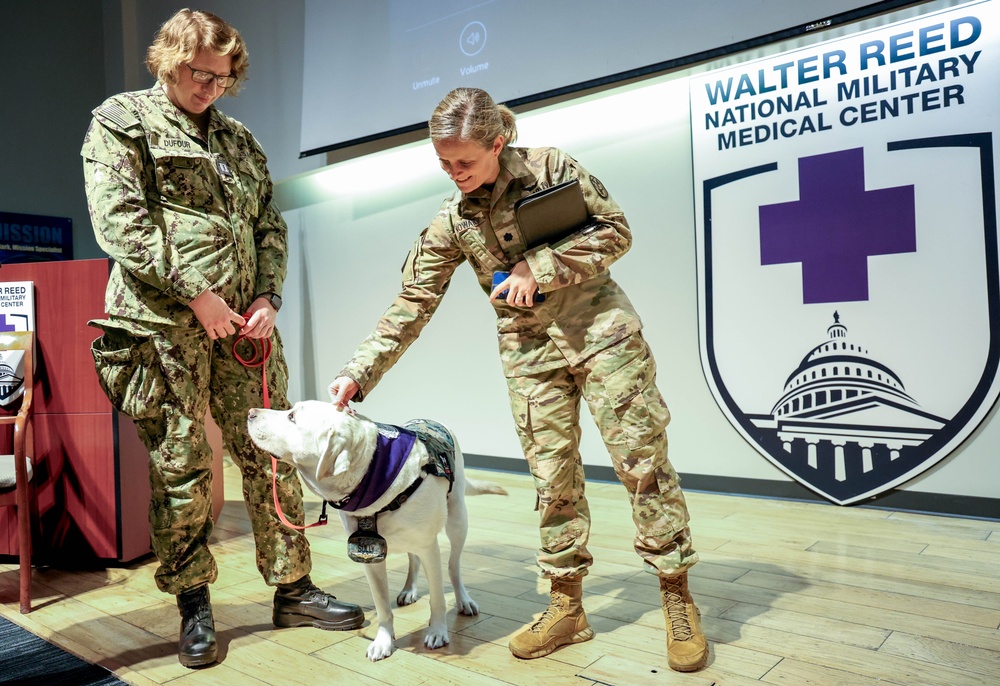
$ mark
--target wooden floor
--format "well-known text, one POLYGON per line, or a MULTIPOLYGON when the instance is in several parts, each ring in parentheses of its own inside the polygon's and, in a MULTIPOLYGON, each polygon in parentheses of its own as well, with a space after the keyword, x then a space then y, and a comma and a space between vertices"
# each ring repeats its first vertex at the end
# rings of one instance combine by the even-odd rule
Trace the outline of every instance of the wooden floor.
MULTIPOLYGON (((503 483, 510 496, 469 498, 471 530, 463 561, 467 586, 483 612, 477 617, 457 616, 448 590, 451 645, 435 652, 424 649, 421 638, 429 614, 426 594, 413 606, 396 609, 397 653, 375 664, 364 657, 376 619, 362 568, 346 558, 345 537, 337 521, 311 535, 315 581, 341 598, 364 606, 369 622, 357 632, 328 632, 315 629, 274 629, 270 620, 271 592, 256 573, 252 541, 243 504, 231 494, 220 519, 213 548, 221 567, 212 595, 221 653, 219 665, 193 672, 180 666, 175 655, 179 618, 172 598, 158 592, 152 580, 153 561, 95 572, 35 570, 35 610, 27 616, 17 613, 16 567, 0 565, 0 614, 86 660, 104 665, 130 684, 314 685, 319 684, 517 684, 572 685, 729 684, 962 686, 1000 684, 1000 522, 688 492, 695 542, 703 560, 691 572, 691 583, 713 650, 708 668, 691 676, 670 672, 665 656, 663 623, 655 579, 641 570, 631 547, 632 524, 620 484, 588 484, 595 523, 590 547, 597 560, 585 582, 584 606, 597 635, 593 640, 533 661, 517 661, 507 650, 508 639, 547 604, 547 586, 535 576, 533 559, 537 538, 533 489, 526 475, 470 470, 473 476, 503 483)), ((396 590, 402 583, 406 556, 390 556, 390 580, 396 590)), ((239 493, 234 467, 226 466, 227 494, 239 493)), ((315 521, 319 504, 310 496, 309 521, 315 521)))

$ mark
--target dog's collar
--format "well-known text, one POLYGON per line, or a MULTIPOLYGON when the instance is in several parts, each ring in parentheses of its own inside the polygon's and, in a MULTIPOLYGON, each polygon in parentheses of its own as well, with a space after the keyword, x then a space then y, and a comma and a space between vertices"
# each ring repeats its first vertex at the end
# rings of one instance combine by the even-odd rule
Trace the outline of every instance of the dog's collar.
POLYGON ((352 493, 336 502, 330 501, 331 506, 337 509, 351 512, 368 507, 384 495, 395 480, 407 459, 417 437, 415 433, 395 426, 376 423, 378 434, 375 451, 369 468, 362 480, 352 493))

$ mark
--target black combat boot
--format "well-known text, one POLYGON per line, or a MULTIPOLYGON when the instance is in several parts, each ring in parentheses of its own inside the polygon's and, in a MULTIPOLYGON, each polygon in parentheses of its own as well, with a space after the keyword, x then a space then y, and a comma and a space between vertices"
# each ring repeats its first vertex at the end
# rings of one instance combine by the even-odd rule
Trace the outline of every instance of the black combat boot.
POLYGON ((274 597, 273 612, 273 624, 280 628, 310 626, 331 630, 348 630, 360 627, 364 621, 364 613, 358 605, 337 601, 334 596, 326 593, 313 584, 308 574, 295 582, 287 584, 278 584, 274 597))
POLYGON ((179 661, 184 667, 195 668, 202 667, 215 663, 217 659, 217 643, 208 586, 205 585, 183 592, 177 596, 177 602, 182 618, 181 622, 179 646, 179 661))

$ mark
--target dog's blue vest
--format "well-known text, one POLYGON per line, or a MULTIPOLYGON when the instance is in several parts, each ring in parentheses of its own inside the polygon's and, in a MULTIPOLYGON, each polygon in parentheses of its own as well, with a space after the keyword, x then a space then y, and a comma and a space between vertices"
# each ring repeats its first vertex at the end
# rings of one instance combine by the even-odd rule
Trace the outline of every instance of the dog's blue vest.
MULTIPOLYGON (((416 419, 410 421, 403 427, 377 423, 378 431, 377 443, 371 464, 361 482, 352 493, 339 501, 330 503, 334 508, 350 512, 368 507, 382 497, 397 477, 416 440, 422 440, 433 460, 422 468, 428 474, 449 479, 449 493, 453 482, 454 444, 452 437, 441 424, 428 420, 416 419)), ((397 510, 424 480, 422 475, 409 488, 382 510, 397 510)))

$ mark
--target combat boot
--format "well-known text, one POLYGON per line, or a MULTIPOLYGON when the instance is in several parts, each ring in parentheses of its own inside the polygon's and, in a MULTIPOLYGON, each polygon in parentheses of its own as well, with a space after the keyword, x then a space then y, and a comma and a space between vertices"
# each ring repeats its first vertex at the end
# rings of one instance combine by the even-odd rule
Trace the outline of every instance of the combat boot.
POLYGON ((582 605, 582 577, 572 577, 561 579, 555 578, 551 579, 550 603, 540 618, 530 626, 512 638, 508 646, 514 656, 524 659, 538 658, 549 654, 564 645, 584 642, 593 638, 594 634, 587 621, 582 605))
POLYGON ((189 668, 203 667, 215 663, 217 659, 217 647, 215 629, 208 586, 203 585, 177 595, 177 602, 181 615, 181 623, 179 645, 179 660, 182 665, 189 668))
POLYGON ((668 664, 674 671, 687 672, 699 670, 708 662, 708 645, 700 624, 700 613, 689 592, 687 573, 675 577, 660 577, 660 588, 664 615, 666 620, 668 664))
POLYGON ((313 584, 308 574, 297 581, 287 584, 278 584, 274 597, 272 618, 275 626, 281 628, 309 626, 331 630, 347 630, 359 628, 364 623, 364 613, 358 605, 337 601, 335 596, 326 593, 313 584))

